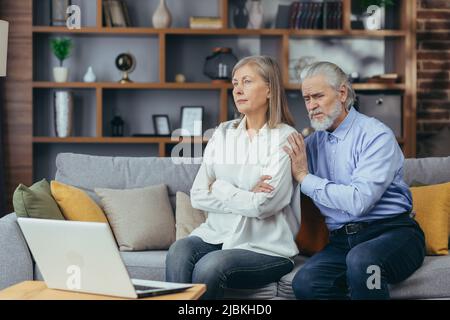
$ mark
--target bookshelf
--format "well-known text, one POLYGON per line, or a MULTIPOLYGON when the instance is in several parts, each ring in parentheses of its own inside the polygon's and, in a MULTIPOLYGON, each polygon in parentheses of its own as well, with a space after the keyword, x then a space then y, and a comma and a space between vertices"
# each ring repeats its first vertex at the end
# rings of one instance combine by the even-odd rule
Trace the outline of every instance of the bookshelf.
MULTIPOLYGON (((160 1, 156 0, 137 1, 127 0, 133 27, 104 27, 102 0, 78 0, 83 10, 87 11, 80 30, 70 30, 64 27, 51 27, 46 22, 47 9, 41 0, 33 0, 33 7, 33 158, 35 179, 54 173, 42 163, 51 159, 56 153, 71 150, 75 152, 94 152, 93 145, 103 148, 99 154, 119 155, 135 148, 141 148, 133 155, 168 156, 172 147, 180 141, 165 137, 132 137, 132 133, 145 133, 153 127, 150 120, 147 125, 141 120, 151 118, 151 114, 165 113, 169 115, 174 130, 179 122, 179 110, 182 105, 204 105, 206 116, 203 129, 213 128, 219 123, 233 118, 234 110, 230 83, 213 83, 201 73, 204 59, 211 52, 211 48, 219 46, 231 47, 238 58, 251 54, 267 54, 275 57, 280 64, 289 104, 300 130, 308 123, 300 94, 300 86, 292 76, 292 61, 301 57, 302 52, 317 56, 317 60, 327 60, 327 51, 340 50, 336 55, 342 59, 344 69, 357 64, 363 72, 372 66, 373 72, 397 73, 401 79, 395 83, 354 83, 357 93, 376 96, 392 95, 401 97, 399 109, 394 112, 401 122, 395 135, 406 156, 415 156, 416 105, 415 1, 399 0, 392 10, 396 23, 388 29, 373 31, 355 29, 350 18, 355 14, 356 0, 342 0, 342 29, 275 29, 270 25, 276 14, 276 5, 295 1, 262 0, 265 11, 264 29, 235 29, 232 20, 233 0, 165 0, 172 14, 172 28, 156 29, 151 27, 151 16, 160 1), (75 111, 83 115, 75 119, 75 136, 67 138, 55 138, 51 128, 52 116, 51 97, 54 90, 72 90, 76 97, 75 111), (73 39, 77 53, 68 60, 71 76, 66 83, 53 83, 50 70, 55 61, 48 49, 49 38, 63 36, 73 39), (135 83, 119 84, 120 74, 113 64, 117 53, 131 51, 136 55, 139 69, 129 75, 135 83), (218 16, 222 19, 223 29, 190 29, 188 21, 190 15, 218 16), (129 117, 126 122, 136 130, 129 129, 124 137, 111 137, 109 125, 114 110, 129 117), (89 64, 93 64, 99 83, 81 83, 82 75, 89 64), (363 47, 375 48, 379 55, 375 64, 360 51, 363 47), (187 83, 174 83, 175 73, 184 73, 187 78, 187 83)), ((185 142, 204 145, 209 139, 198 137, 185 142)))

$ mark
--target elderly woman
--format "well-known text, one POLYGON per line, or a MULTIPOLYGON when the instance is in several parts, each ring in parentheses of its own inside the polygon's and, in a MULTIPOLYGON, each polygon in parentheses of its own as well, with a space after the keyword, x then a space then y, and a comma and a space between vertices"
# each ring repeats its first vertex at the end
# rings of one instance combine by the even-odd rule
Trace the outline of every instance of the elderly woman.
POLYGON ((169 250, 166 260, 166 280, 171 282, 194 283, 205 283, 208 287, 203 299, 223 299, 224 288, 254 288, 276 281, 293 269, 292 258, 299 253, 294 240, 299 226, 299 210, 290 206, 294 186, 289 157, 283 150, 289 135, 295 132, 282 85, 279 67, 272 58, 264 56, 251 56, 243 59, 237 63, 232 72, 233 94, 235 104, 242 116, 239 120, 230 121, 220 124, 206 147, 202 164, 191 189, 191 206, 208 212, 208 219, 191 233, 189 237, 176 241, 169 250))

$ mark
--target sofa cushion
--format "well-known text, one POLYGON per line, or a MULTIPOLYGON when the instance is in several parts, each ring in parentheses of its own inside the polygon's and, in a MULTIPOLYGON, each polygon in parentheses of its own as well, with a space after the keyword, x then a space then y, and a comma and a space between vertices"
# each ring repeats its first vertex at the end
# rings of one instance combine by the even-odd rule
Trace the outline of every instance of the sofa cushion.
POLYGON ((170 202, 175 212, 175 193, 179 191, 189 194, 191 187, 201 163, 201 159, 197 158, 177 158, 139 157, 117 157, 97 156, 69 153, 60 153, 56 158, 56 165, 57 169, 55 180, 71 185, 84 190, 99 204, 99 198, 95 193, 93 188, 127 189, 147 187, 153 185, 166 184, 168 188, 170 202))
POLYGON ((150 251, 145 251, 123 252, 120 253, 123 261, 128 271, 131 278, 148 280, 165 281, 165 262, 167 251, 163 250, 154 250, 150 251))
POLYGON ((292 271, 289 273, 283 276, 278 283, 278 297, 280 297, 286 299, 295 299, 295 296, 292 289, 292 281, 296 273, 301 269, 304 264, 308 259, 308 257, 302 255, 298 255, 294 260, 295 265, 292 271))
POLYGON ((444 183, 446 184, 441 184, 411 188, 413 200, 413 209, 416 213, 415 218, 421 227, 425 235, 426 246, 427 254, 432 255, 444 255, 448 254, 449 217, 450 209, 450 183, 444 183))
POLYGON ((254 289, 239 289, 225 288, 224 293, 224 299, 242 300, 246 299, 255 300, 264 300, 273 299, 277 297, 277 283, 271 283, 262 287, 254 289))
POLYGON ((183 192, 176 192, 176 240, 178 240, 187 237, 192 231, 205 222, 208 214, 204 211, 193 208, 191 204, 190 197, 183 192))
POLYGON ((49 183, 44 179, 39 181, 28 187, 22 184, 17 187, 13 195, 13 204, 16 214, 20 217, 65 220, 57 204, 51 194, 49 183))
POLYGON ((51 189, 52 195, 61 209, 64 216, 67 220, 91 222, 108 222, 102 210, 83 190, 55 181, 51 181, 51 189))
POLYGON ((141 188, 121 190, 99 188, 94 190, 101 199, 101 202, 121 251, 130 251, 168 249, 171 244, 175 241, 175 218, 168 197, 166 185, 160 185, 141 188))
POLYGON ((297 234, 295 240, 298 248, 301 255, 311 256, 320 251, 325 247, 329 240, 329 232, 323 216, 320 211, 314 203, 311 198, 303 194, 301 196, 301 220, 300 229, 297 234))
POLYGON ((423 265, 410 277, 404 281, 398 284, 390 285, 390 290, 391 298, 396 299, 425 299, 446 298, 450 297, 450 256, 426 256, 423 265))
POLYGON ((428 157, 430 158, 413 159, 415 158, 405 159, 404 168, 404 179, 406 183, 410 186, 414 183, 425 185, 438 184, 448 182, 450 182, 450 157, 428 157))
MULTIPOLYGON (((450 297, 450 256, 426 256, 423 265, 407 279, 401 283, 389 285, 391 298, 396 299, 433 299, 450 297)), ((296 299, 292 289, 292 281, 296 273, 301 269, 308 258, 303 256, 297 256, 295 259, 295 267, 291 272, 281 278, 278 284, 278 297, 286 299, 296 299)))

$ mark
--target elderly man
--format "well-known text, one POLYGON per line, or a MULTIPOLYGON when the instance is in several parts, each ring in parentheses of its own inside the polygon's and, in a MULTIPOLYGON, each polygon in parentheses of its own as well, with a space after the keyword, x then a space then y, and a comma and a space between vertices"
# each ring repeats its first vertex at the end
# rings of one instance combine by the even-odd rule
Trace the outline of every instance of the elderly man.
POLYGON ((303 194, 311 198, 324 217, 330 234, 329 243, 323 250, 310 258, 295 276, 292 283, 297 299, 389 299, 388 283, 396 283, 404 280, 422 265, 425 253, 424 234, 415 220, 411 217, 412 199, 409 189, 403 180, 403 154, 392 131, 381 122, 357 112, 352 106, 355 95, 346 75, 338 66, 328 62, 318 62, 308 67, 302 74, 302 92, 312 126, 316 131, 304 141, 300 134, 294 134, 289 137, 290 148, 284 147, 292 160, 293 177, 300 183, 303 194))

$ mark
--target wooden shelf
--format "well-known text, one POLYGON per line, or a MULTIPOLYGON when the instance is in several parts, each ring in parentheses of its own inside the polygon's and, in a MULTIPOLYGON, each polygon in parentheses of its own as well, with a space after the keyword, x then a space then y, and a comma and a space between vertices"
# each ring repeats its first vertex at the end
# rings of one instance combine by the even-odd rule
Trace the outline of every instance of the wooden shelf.
POLYGON ((404 37, 408 34, 402 30, 377 30, 373 31, 363 30, 341 30, 331 29, 327 30, 319 29, 238 29, 231 28, 221 29, 202 29, 180 28, 158 29, 141 27, 119 28, 104 27, 100 28, 96 27, 83 27, 80 29, 75 29, 71 30, 65 27, 37 26, 32 26, 33 33, 44 33, 85 34, 89 35, 104 34, 114 34, 155 35, 208 35, 213 36, 217 35, 244 36, 277 36, 308 37, 312 36, 317 37, 357 37, 368 38, 391 37, 404 37))
POLYGON ((130 143, 141 144, 176 144, 180 142, 187 143, 205 143, 210 140, 206 138, 196 137, 191 138, 191 137, 174 138, 168 137, 70 137, 66 138, 50 137, 33 137, 33 143, 91 143, 114 144, 130 143))
MULTIPOLYGON (((387 90, 405 90, 405 85, 400 83, 391 84, 379 83, 353 83, 352 86, 354 90, 362 91, 363 90, 371 91, 372 90, 376 91, 387 90)), ((299 84, 289 83, 291 84, 285 85, 285 89, 290 90, 301 90, 301 85, 299 84)))
POLYGON ((220 84, 212 83, 139 83, 139 82, 124 84, 113 82, 97 82, 93 83, 75 82, 69 82, 63 83, 39 81, 35 81, 33 84, 33 88, 73 88, 96 89, 96 88, 103 89, 148 89, 171 90, 219 90, 223 88, 231 88, 231 85, 227 83, 220 84))
MULTIPOLYGON (((177 90, 194 90, 191 96, 201 94, 210 95, 210 92, 195 92, 195 90, 216 90, 219 92, 218 117, 219 122, 228 120, 229 105, 232 100, 229 94, 233 87, 230 82, 216 83, 209 82, 199 83, 181 83, 167 82, 168 79, 172 80, 176 73, 187 74, 183 67, 186 61, 176 61, 175 67, 170 66, 170 61, 178 53, 173 51, 188 45, 182 43, 192 41, 197 45, 205 41, 209 41, 216 46, 221 46, 222 38, 228 36, 233 40, 248 37, 261 37, 262 41, 268 39, 269 52, 279 60, 284 85, 287 90, 301 90, 300 84, 289 83, 289 68, 290 60, 295 58, 291 52, 291 47, 295 41, 303 39, 338 38, 351 39, 375 39, 387 43, 395 50, 392 65, 385 71, 400 74, 402 83, 354 83, 353 88, 358 91, 391 91, 402 95, 402 130, 397 141, 404 146, 405 155, 413 156, 415 152, 415 131, 416 124, 415 113, 416 99, 415 95, 416 85, 415 30, 417 6, 411 0, 402 0, 397 8, 402 15, 398 25, 402 28, 398 30, 351 30, 351 0, 343 0, 342 29, 241 29, 231 28, 232 23, 229 21, 231 0, 218 0, 220 10, 219 14, 225 27, 220 29, 206 29, 174 28, 158 29, 147 27, 114 28, 102 26, 103 13, 101 0, 97 0, 97 15, 95 24, 91 21, 89 26, 73 31, 65 27, 33 26, 32 33, 39 36, 33 38, 34 45, 38 42, 44 42, 46 38, 58 34, 83 37, 80 41, 85 41, 84 37, 111 37, 118 40, 128 36, 134 37, 134 41, 151 41, 151 50, 157 45, 158 57, 156 62, 159 66, 152 79, 159 82, 139 82, 124 84, 113 82, 101 82, 91 83, 77 82, 61 83, 42 81, 34 81, 31 86, 36 89, 66 89, 94 90, 96 102, 95 137, 73 137, 69 138, 41 137, 32 138, 34 143, 98 143, 102 144, 127 143, 159 144, 159 153, 164 155, 166 144, 174 143, 169 137, 102 137, 106 115, 104 103, 104 97, 120 90, 154 90, 158 91, 177 90), (208 39, 189 39, 189 37, 204 38, 208 39)), ((38 80, 45 77, 43 71, 35 73, 38 80)), ((36 53, 47 54, 42 48, 38 47, 36 53)), ((45 95, 49 92, 39 92, 36 96, 45 95)), ((205 141, 201 138, 196 138, 196 143, 205 141)), ((37 63, 36 54, 33 59, 33 63, 37 63)), ((201 68, 196 67, 198 73, 202 73, 201 68)), ((193 53, 187 51, 189 59, 193 53)), ((267 52, 260 48, 261 53, 267 52)), ((93 42, 90 38, 87 42, 93 42)))
MULTIPOLYGON (((233 85, 227 82, 223 83, 136 83, 123 84, 112 82, 99 82, 93 83, 75 82, 59 83, 55 82, 35 81, 33 84, 33 88, 70 88, 93 89, 99 88, 102 89, 147 89, 170 90, 209 90, 232 89, 233 85)), ((404 90, 406 85, 399 83, 391 84, 379 83, 355 83, 352 87, 356 90, 404 90)), ((299 84, 291 83, 284 86, 286 90, 300 90, 301 86, 299 84)))

